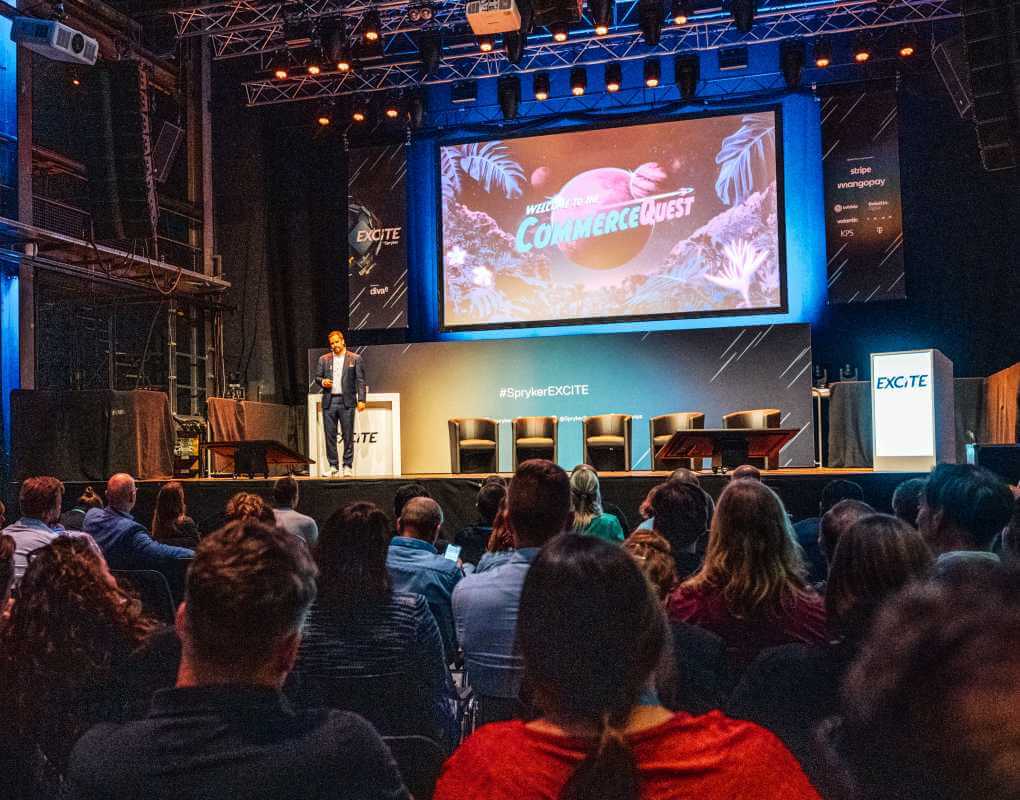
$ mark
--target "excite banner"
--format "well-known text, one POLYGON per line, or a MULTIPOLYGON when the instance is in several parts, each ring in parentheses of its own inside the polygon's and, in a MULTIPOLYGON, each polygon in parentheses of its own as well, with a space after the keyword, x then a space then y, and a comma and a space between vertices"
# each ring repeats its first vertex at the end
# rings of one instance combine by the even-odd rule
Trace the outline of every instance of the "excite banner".
POLYGON ((858 90, 828 97, 823 100, 822 115, 828 265, 829 303, 870 302, 905 298, 903 239, 896 95, 893 90, 871 91, 858 90))
POLYGON ((351 330, 405 329, 408 325, 407 310, 406 183, 407 164, 404 145, 398 144, 386 147, 358 148, 349 152, 348 203, 348 253, 349 320, 351 330))

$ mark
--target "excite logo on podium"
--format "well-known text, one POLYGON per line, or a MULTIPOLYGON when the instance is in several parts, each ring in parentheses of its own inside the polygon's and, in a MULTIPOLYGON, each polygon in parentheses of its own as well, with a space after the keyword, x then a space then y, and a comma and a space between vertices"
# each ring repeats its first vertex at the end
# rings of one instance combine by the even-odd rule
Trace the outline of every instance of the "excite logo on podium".
POLYGON ((876 470, 905 471, 928 471, 939 461, 955 461, 955 407, 953 393, 953 364, 936 349, 875 354, 871 356, 871 391, 873 418, 873 465, 876 470))

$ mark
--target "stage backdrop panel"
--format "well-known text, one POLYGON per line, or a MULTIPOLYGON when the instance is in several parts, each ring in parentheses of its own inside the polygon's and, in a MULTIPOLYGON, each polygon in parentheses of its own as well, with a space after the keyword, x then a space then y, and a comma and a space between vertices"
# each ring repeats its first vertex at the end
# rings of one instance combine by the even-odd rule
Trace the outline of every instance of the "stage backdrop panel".
POLYGON ((896 93, 890 90, 844 92, 824 98, 822 103, 823 153, 826 211, 826 236, 828 259, 829 303, 864 302, 905 298, 905 286, 896 93))
POLYGON ((405 239, 406 219, 406 185, 407 161, 404 144, 396 144, 385 147, 357 148, 349 152, 348 205, 348 235, 349 317, 352 329, 370 330, 407 328, 407 251, 405 239))
MULTIPOLYGON (((783 466, 810 466, 813 461, 810 383, 811 347, 809 325, 717 329, 372 346, 364 349, 367 381, 372 391, 400 393, 402 414, 402 470, 404 474, 448 472, 451 468, 447 420, 454 417, 491 417, 501 420, 500 470, 509 471, 512 465, 510 419, 521 416, 554 415, 559 417, 559 462, 568 469, 582 460, 581 417, 604 413, 628 413, 634 415, 632 465, 636 469, 650 469, 648 419, 654 415, 680 411, 704 411, 707 427, 721 427, 723 413, 758 407, 776 407, 783 411, 783 426, 804 429, 782 452, 783 466)), ((323 351, 309 351, 310 369, 323 351)))

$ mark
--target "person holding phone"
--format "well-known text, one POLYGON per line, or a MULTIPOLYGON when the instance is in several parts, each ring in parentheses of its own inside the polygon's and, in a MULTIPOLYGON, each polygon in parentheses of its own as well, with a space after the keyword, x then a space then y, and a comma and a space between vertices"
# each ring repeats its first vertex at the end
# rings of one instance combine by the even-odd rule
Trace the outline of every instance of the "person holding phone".
POLYGON ((424 595, 439 627, 448 661, 453 659, 456 649, 456 639, 452 609, 452 592, 464 574, 458 562, 459 548, 448 544, 446 554, 440 556, 435 545, 443 519, 442 510, 433 499, 425 497, 415 497, 406 502, 397 521, 397 535, 391 540, 387 557, 387 568, 393 584, 393 590, 397 592, 424 595))

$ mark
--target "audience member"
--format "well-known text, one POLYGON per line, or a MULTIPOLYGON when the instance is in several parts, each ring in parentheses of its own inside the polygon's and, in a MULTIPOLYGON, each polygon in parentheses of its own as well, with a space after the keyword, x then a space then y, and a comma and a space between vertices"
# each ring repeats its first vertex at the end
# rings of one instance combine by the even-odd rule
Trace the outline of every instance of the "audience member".
POLYGON ((676 566, 669 541, 655 530, 636 529, 625 541, 623 547, 633 557, 659 597, 660 601, 664 601, 677 582, 676 566))
POLYGON ((917 520, 919 530, 936 557, 936 573, 949 569, 955 561, 998 561, 998 556, 990 551, 993 540, 1007 524, 1012 513, 1014 500, 1009 488, 999 477, 986 469, 969 464, 939 464, 931 472, 921 499, 917 520))
POLYGON ((697 485, 671 479, 657 487, 649 494, 649 509, 651 516, 641 527, 656 530, 669 541, 676 566, 678 580, 683 580, 698 570, 702 564, 703 546, 713 512, 714 505, 709 495, 697 485))
POLYGON ((712 521, 705 561, 700 570, 677 587, 669 597, 668 608, 671 619, 698 625, 722 637, 737 667, 748 664, 761 649, 791 642, 824 642, 827 637, 823 601, 806 582, 803 563, 781 500, 771 489, 758 481, 738 480, 729 483, 720 498, 712 521))
POLYGON ((397 535, 390 540, 386 562, 394 591, 407 594, 419 594, 424 596, 439 628, 448 662, 452 661, 456 650, 456 640, 451 602, 452 594, 463 573, 457 563, 438 554, 434 544, 443 520, 443 514, 438 504, 430 498, 416 497, 406 503, 397 522, 397 535))
POLYGON ((5 797, 56 797, 66 769, 68 755, 75 741, 94 722, 118 714, 122 703, 126 663, 132 651, 152 632, 156 624, 142 615, 140 603, 119 588, 94 542, 88 536, 60 536, 32 553, 9 617, 0 634, 0 706, 3 710, 0 757, 8 763, 4 768, 5 797))
POLYGON ((9 535, 0 533, 0 627, 8 616, 11 593, 14 584, 15 574, 14 558, 17 545, 14 539, 9 535))
POLYGON ((406 503, 411 499, 418 497, 432 498, 428 490, 423 484, 415 482, 408 483, 400 485, 395 491, 393 503, 393 521, 397 520, 400 516, 406 503))
POLYGON ((729 472, 729 481, 742 480, 748 480, 761 481, 761 472, 759 468, 749 464, 745 464, 737 467, 729 472))
MULTIPOLYGON (((864 517, 876 513, 870 505, 858 500, 848 499, 840 501, 822 515, 819 526, 819 540, 818 545, 824 557, 827 566, 827 570, 831 570, 831 566, 837 544, 842 535, 857 522, 864 517)), ((826 580, 815 584, 815 589, 821 593, 825 592, 826 580)))
POLYGON ((110 568, 116 570, 134 570, 151 569, 163 573, 176 597, 181 593, 186 565, 183 560, 193 557, 193 549, 171 546, 155 541, 141 523, 137 522, 131 514, 136 502, 137 494, 134 478, 126 473, 117 473, 108 480, 106 489, 107 507, 91 509, 86 515, 83 527, 99 545, 110 568))
POLYGON ((266 525, 276 526, 276 517, 272 508, 260 495, 248 492, 238 492, 229 499, 225 507, 225 517, 227 523, 253 519, 266 525))
POLYGON ((891 503, 894 515, 916 528, 919 508, 922 497, 925 491, 927 480, 923 478, 911 478, 899 484, 894 491, 891 503))
POLYGON ((992 572, 982 584, 942 582, 918 584, 902 593, 882 610, 858 660, 850 670, 843 692, 844 721, 838 739, 847 777, 844 795, 859 800, 923 798, 927 800, 1012 800, 1020 794, 1020 574, 1003 570, 992 572))
POLYGON ((484 572, 477 572, 462 579, 453 593, 453 608, 458 638, 464 652, 466 669, 475 692, 484 699, 489 698, 488 707, 494 716, 508 717, 519 694, 522 664, 514 646, 520 593, 531 562, 536 559, 540 547, 553 537, 572 526, 569 479, 563 469, 549 461, 534 459, 520 464, 509 488, 506 502, 508 522, 514 536, 516 549, 506 562, 484 572))
POLYGON ((6 513, 7 509, 6 504, 0 501, 0 528, 6 527, 7 523, 6 513))
POLYGON ((570 487, 571 507, 573 511, 573 532, 597 537, 613 542, 622 542, 624 538, 623 530, 616 517, 603 511, 600 485, 596 471, 587 465, 578 465, 572 472, 570 478, 570 487))
POLYGON ((677 481, 683 483, 687 483, 701 487, 700 480, 697 473, 690 469, 681 467, 674 470, 670 473, 668 481, 677 481))
POLYGON ((486 571, 507 562, 512 556, 515 549, 513 532, 511 531, 507 517, 505 494, 493 523, 493 530, 486 545, 486 551, 481 557, 473 573, 478 573, 486 571))
POLYGON ((460 558, 463 563, 477 565, 484 552, 493 530, 494 522, 506 493, 506 484, 488 480, 479 489, 476 502, 476 509, 478 513, 478 522, 460 530, 454 537, 454 543, 461 547, 460 558))
POLYGON ((1002 551, 1003 559, 1012 566, 1020 566, 1020 496, 1014 499, 1012 514, 1008 524, 1002 533, 1002 551))
POLYGON ((863 501, 863 490, 860 485, 854 482, 840 479, 829 482, 823 487, 817 516, 804 519, 794 524, 793 528, 796 539, 802 549, 808 572, 809 583, 816 584, 825 580, 827 569, 826 558, 820 547, 820 519, 837 503, 847 499, 863 501))
POLYGON ((316 595, 315 568, 306 547, 289 534, 249 518, 227 526, 202 540, 188 576, 186 600, 177 612, 177 631, 183 646, 176 688, 158 692, 146 719, 121 725, 102 725, 89 732, 74 749, 68 776, 76 796, 114 800, 143 797, 161 800, 207 797, 261 799, 358 797, 388 799, 408 797, 390 754, 373 728, 354 714, 321 709, 294 711, 283 701, 280 689, 297 656, 304 618, 316 595))
POLYGON ((151 526, 151 534, 153 539, 164 544, 193 549, 198 545, 200 534, 193 519, 187 515, 187 511, 183 485, 178 481, 168 481, 161 486, 157 495, 151 526))
POLYGON ((840 536, 833 558, 826 601, 830 632, 835 643, 822 646, 793 644, 766 650, 757 657, 730 698, 727 712, 732 716, 753 721, 771 730, 788 746, 817 785, 824 777, 824 765, 813 742, 816 725, 839 710, 839 688, 881 604, 911 582, 928 578, 933 560, 919 533, 903 521, 888 515, 872 514, 860 519, 840 536))
POLYGON ((516 721, 482 727, 447 761, 437 787, 436 800, 482 797, 493 799, 541 798, 624 800, 683 797, 714 798, 817 798, 794 759, 772 735, 754 725, 729 719, 716 711, 700 718, 667 710, 655 697, 653 675, 665 652, 668 635, 661 607, 634 561, 619 549, 593 537, 563 535, 543 547, 526 577, 520 601, 518 637, 525 675, 541 716, 530 722, 516 721))
POLYGON ((16 582, 20 580, 26 569, 29 555, 33 551, 50 543, 64 531, 59 524, 63 493, 63 485, 58 479, 49 476, 28 477, 22 482, 19 492, 19 507, 22 515, 20 519, 3 529, 3 533, 13 538, 16 544, 14 560, 16 582))
POLYGON ((93 508, 102 508, 103 500, 95 491, 93 487, 89 484, 75 503, 74 507, 61 515, 60 524, 65 530, 74 531, 79 531, 83 530, 84 519, 87 512, 93 508))
POLYGON ((388 734, 421 733, 424 725, 429 736, 450 743, 456 726, 452 680, 447 667, 439 629, 424 597, 394 592, 386 563, 391 524, 382 510, 370 503, 358 502, 342 507, 323 525, 316 551, 319 574, 319 597, 311 610, 296 669, 295 695, 307 703, 324 703, 358 711, 368 717, 379 729, 388 734), (369 677, 387 679, 392 695, 360 705, 354 695, 349 681, 369 677))
POLYGON ((318 525, 313 518, 297 511, 300 497, 299 484, 292 474, 277 479, 273 488, 273 512, 276 525, 291 534, 303 539, 310 548, 316 544, 318 537, 318 525))

